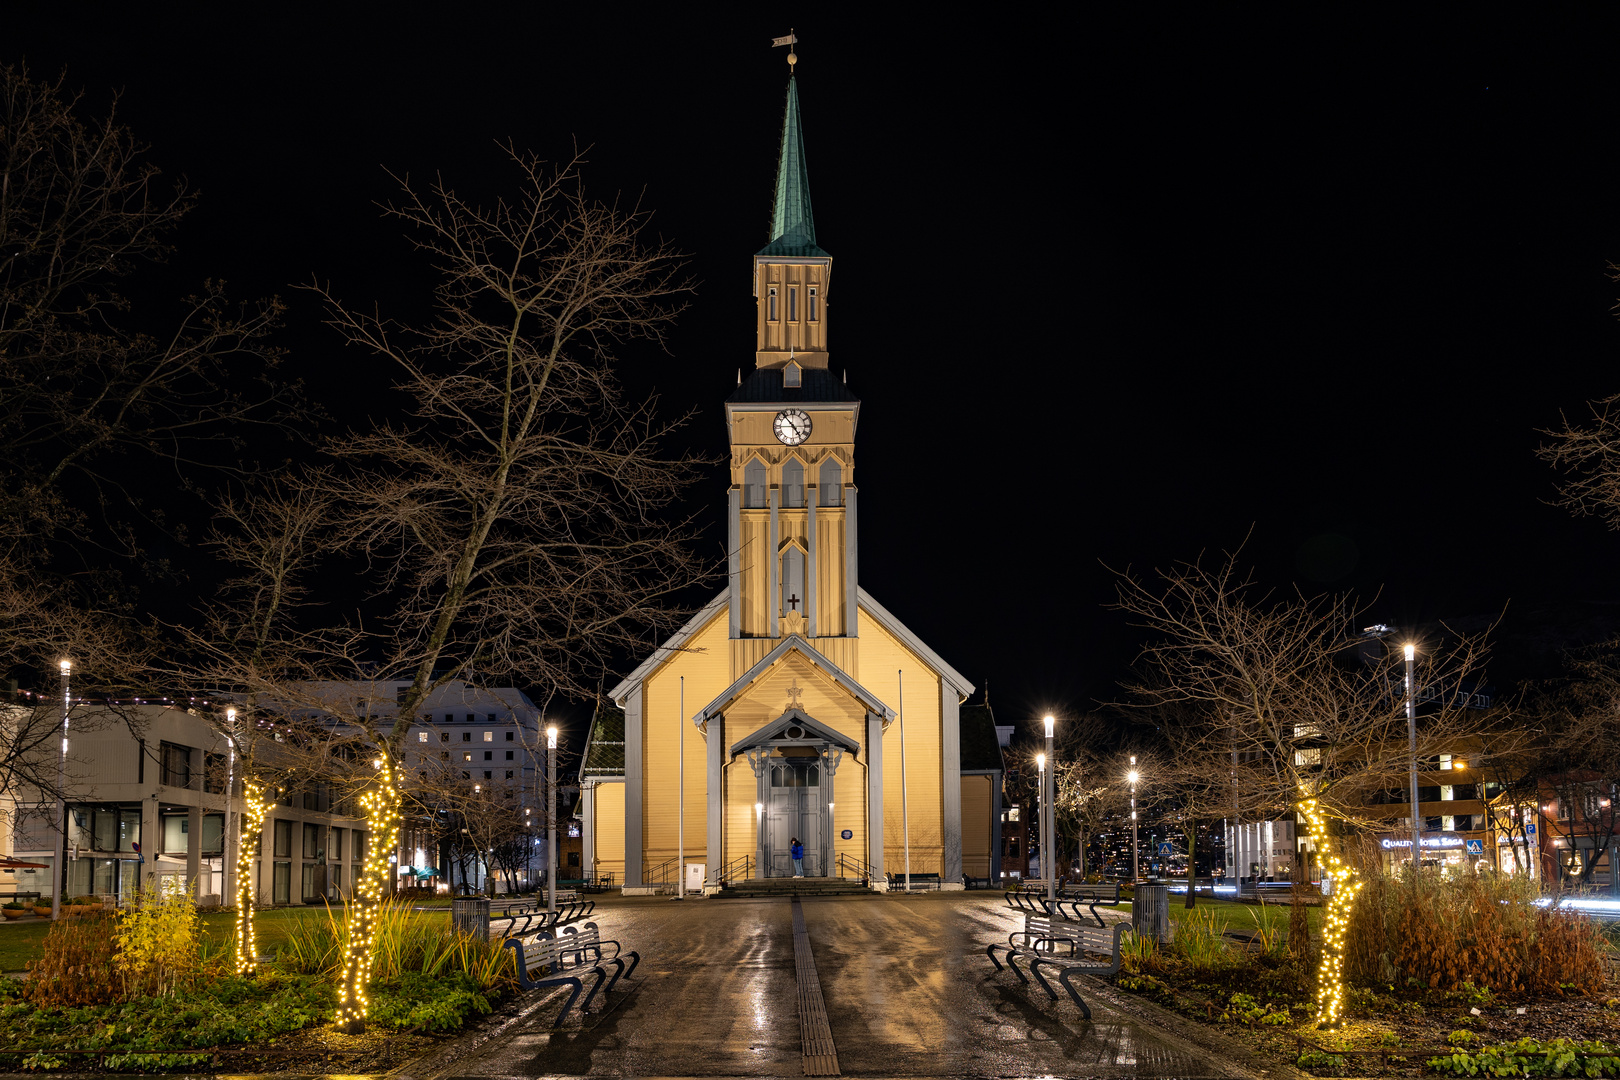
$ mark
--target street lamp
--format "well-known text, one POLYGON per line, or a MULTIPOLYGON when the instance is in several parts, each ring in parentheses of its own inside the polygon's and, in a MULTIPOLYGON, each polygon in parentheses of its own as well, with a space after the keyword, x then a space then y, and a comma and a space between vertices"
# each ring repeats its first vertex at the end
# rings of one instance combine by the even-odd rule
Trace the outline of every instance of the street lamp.
POLYGON ((766 876, 763 861, 760 857, 764 844, 763 817, 764 804, 757 801, 754 805, 756 813, 756 858, 760 858, 760 864, 756 868, 756 877, 762 878, 766 876))
POLYGON ((1046 808, 1045 799, 1047 754, 1038 752, 1036 759, 1038 770, 1037 814, 1038 840, 1041 850, 1042 869, 1050 879, 1050 854, 1046 847, 1046 808))
POLYGON ((227 726, 230 732, 227 736, 229 755, 226 790, 225 827, 221 853, 222 871, 222 898, 230 897, 235 901, 235 894, 231 886, 234 866, 230 842, 233 803, 234 771, 236 740, 236 720, 237 712, 234 707, 227 707, 226 712, 227 726))
POLYGON ((1135 768, 1137 760, 1134 755, 1129 758, 1132 768, 1127 777, 1131 787, 1131 804, 1133 871, 1132 878, 1133 882, 1139 879, 1139 863, 1138 828, 1136 802, 1136 788, 1139 778, 1139 773, 1135 768))
POLYGON ((556 891, 555 887, 557 854, 556 801, 556 751, 558 744, 558 728, 554 724, 546 727, 547 743, 547 799, 548 849, 546 860, 548 899, 548 912, 554 913, 556 909, 556 891))
POLYGON ((61 895, 67 879, 66 857, 67 853, 67 814, 65 798, 65 759, 69 744, 70 681, 71 661, 63 659, 59 664, 62 699, 62 729, 61 752, 59 757, 57 818, 61 831, 61 841, 57 848, 57 856, 52 894, 52 919, 60 918, 61 895))
POLYGON ((1416 751, 1415 698, 1414 667, 1415 646, 1407 643, 1404 647, 1406 706, 1409 731, 1409 745, 1410 755, 1409 768, 1414 886, 1416 885, 1416 877, 1421 865, 1419 803, 1416 751))
POLYGON ((1055 883, 1057 866, 1056 853, 1055 794, 1055 761, 1054 744, 1055 718, 1049 713, 1044 718, 1046 745, 1046 759, 1051 762, 1052 768, 1045 776, 1048 786, 1043 794, 1047 808, 1046 823, 1048 836, 1043 837, 1047 859, 1051 862, 1050 871, 1046 876, 1048 881, 1048 912, 1055 912, 1055 883))

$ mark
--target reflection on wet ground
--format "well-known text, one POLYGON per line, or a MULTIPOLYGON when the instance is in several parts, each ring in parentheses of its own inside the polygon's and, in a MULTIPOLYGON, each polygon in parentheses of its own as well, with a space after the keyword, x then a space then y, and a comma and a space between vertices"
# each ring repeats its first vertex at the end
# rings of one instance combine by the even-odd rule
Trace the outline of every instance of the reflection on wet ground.
MULTIPOLYGON (((910 898, 858 897, 802 900, 802 907, 843 1076, 1232 1077, 1246 1072, 1093 999, 1094 1020, 1084 1021, 1068 998, 1056 1002, 988 964, 983 948, 1015 928, 1015 916, 995 894, 952 894, 910 898)), ((790 902, 784 899, 752 900, 627 900, 605 904, 593 915, 605 938, 618 938, 644 955, 633 992, 615 995, 611 1009, 551 1031, 556 1004, 534 1008, 530 1016, 454 1069, 454 1075, 485 1078, 513 1076, 802 1076, 790 902)))

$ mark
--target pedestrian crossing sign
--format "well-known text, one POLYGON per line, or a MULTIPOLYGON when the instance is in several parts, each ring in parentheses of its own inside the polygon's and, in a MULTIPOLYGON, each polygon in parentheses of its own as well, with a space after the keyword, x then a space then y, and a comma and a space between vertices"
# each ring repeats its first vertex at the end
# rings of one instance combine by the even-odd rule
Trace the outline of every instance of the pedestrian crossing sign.
POLYGON ((1169 842, 1160 842, 1158 846, 1158 854, 1162 856, 1173 855, 1173 845, 1169 842))
POLYGON ((1476 839, 1466 839, 1466 852, 1471 855, 1483 855, 1484 851, 1483 841, 1476 839))

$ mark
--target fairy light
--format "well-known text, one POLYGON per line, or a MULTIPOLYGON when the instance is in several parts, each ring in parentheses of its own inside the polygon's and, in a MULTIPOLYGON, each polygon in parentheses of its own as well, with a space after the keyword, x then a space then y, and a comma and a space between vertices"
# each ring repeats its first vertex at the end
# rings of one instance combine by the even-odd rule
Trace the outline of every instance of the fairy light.
POLYGON ((1318 973, 1316 1000, 1323 1027, 1336 1026, 1342 1013, 1345 993, 1343 963, 1346 934, 1355 899, 1364 884, 1353 869, 1328 847, 1324 819, 1318 811, 1318 800, 1308 798, 1301 805, 1311 837, 1320 840, 1318 848, 1334 886, 1322 925, 1323 951, 1318 973))
POLYGON ((355 888, 356 902, 349 913, 349 943, 345 954, 337 1012, 338 1026, 356 1034, 363 1032, 369 1005, 367 992, 371 970, 377 920, 390 860, 397 847, 400 819, 397 780, 392 762, 385 755, 374 760, 380 783, 361 794, 360 801, 371 829, 362 875, 355 888))
POLYGON ((259 835, 270 806, 262 799, 266 788, 252 781, 245 781, 244 786, 243 830, 239 839, 237 878, 237 936, 236 971, 239 976, 253 972, 257 953, 253 913, 254 888, 253 875, 253 854, 245 841, 246 835, 259 835))

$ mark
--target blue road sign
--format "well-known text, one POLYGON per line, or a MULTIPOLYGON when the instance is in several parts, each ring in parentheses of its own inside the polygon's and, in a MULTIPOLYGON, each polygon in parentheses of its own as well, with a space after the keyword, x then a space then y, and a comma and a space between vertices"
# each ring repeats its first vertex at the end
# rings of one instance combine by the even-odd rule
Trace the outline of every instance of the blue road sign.
POLYGON ((1526 823, 1526 831, 1527 835, 1534 835, 1536 832, 1536 825, 1533 823, 1526 823))
POLYGON ((1484 855, 1484 850, 1483 841, 1476 839, 1466 839, 1466 852, 1471 855, 1484 855))
POLYGON ((1173 845, 1169 842, 1159 842, 1157 855, 1166 856, 1173 854, 1173 845))

